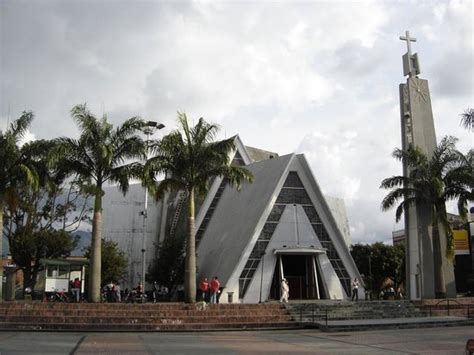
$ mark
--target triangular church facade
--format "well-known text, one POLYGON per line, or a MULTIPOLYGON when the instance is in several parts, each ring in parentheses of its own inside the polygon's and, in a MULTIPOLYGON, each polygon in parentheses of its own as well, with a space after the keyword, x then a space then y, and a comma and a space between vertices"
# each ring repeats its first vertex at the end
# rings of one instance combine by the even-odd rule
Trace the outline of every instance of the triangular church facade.
MULTIPOLYGON (((280 283, 283 277, 289 281, 290 299, 346 299, 350 297, 350 279, 362 279, 348 249, 343 233, 317 183, 303 154, 291 154, 280 157, 276 154, 244 146, 238 135, 235 139, 236 150, 232 154, 232 164, 246 166, 254 175, 254 183, 244 184, 240 192, 228 185, 220 177, 214 180, 207 195, 197 206, 196 231, 198 279, 218 276, 223 287, 220 302, 227 303, 231 292, 233 302, 254 303, 280 298, 280 283)), ((185 195, 181 193, 171 193, 162 200, 148 206, 149 214, 154 220, 148 219, 146 235, 146 250, 156 249, 165 238, 171 238, 177 233, 184 233, 185 224, 185 195)), ((104 200, 104 235, 109 239, 113 239, 131 258, 132 267, 129 273, 132 279, 139 274, 140 255, 138 246, 131 250, 131 240, 140 241, 140 225, 129 227, 121 236, 120 219, 115 215, 124 213, 128 208, 126 203, 117 203, 118 193, 107 190, 104 200), (116 206, 108 212, 108 204, 116 206), (130 233, 137 234, 137 238, 130 238, 130 233), (125 210, 121 213, 118 206, 125 210)), ((137 200, 129 204, 139 209, 140 191, 136 191, 137 200)), ((148 252, 148 264, 151 256, 157 254, 148 252)), ((360 297, 364 291, 363 287, 359 287, 360 297)), ((129 280, 131 286, 135 281, 129 280)), ((123 200, 130 200, 127 196, 123 200)))

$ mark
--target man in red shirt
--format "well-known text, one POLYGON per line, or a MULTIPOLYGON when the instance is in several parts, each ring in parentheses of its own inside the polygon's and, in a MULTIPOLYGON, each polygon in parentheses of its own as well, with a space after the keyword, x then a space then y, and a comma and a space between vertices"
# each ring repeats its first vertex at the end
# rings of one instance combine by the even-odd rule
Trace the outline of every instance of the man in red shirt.
POLYGON ((201 295, 202 301, 206 301, 206 295, 209 289, 209 283, 206 277, 200 282, 199 286, 200 292, 201 290, 201 295))
POLYGON ((219 292, 220 284, 220 283, 217 276, 215 276, 211 282, 210 286, 210 290, 211 294, 210 301, 211 304, 216 304, 217 302, 217 296, 219 292))
POLYGON ((79 278, 74 278, 76 279, 72 282, 72 286, 71 291, 75 301, 78 303, 80 302, 81 284, 81 280, 80 282, 79 278))

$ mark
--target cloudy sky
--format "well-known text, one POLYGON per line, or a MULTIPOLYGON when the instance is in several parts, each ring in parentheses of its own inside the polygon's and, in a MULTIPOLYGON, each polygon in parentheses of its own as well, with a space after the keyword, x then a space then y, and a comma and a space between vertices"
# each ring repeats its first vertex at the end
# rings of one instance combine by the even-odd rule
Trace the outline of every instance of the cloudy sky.
POLYGON ((176 126, 176 111, 185 111, 190 119, 202 117, 221 126, 221 138, 239 133, 245 144, 283 154, 297 152, 305 154, 322 189, 327 194, 345 199, 353 242, 389 241, 395 225, 393 213, 381 213, 379 205, 385 192, 378 189, 381 179, 401 172, 401 167, 390 155, 400 142, 398 84, 403 82, 401 57, 406 51, 406 44, 398 39, 408 29, 417 40, 412 49, 420 54, 421 78, 429 79, 437 136, 454 135, 460 138, 458 148, 465 152, 474 145, 472 135, 459 126, 459 114, 473 105, 473 6, 471 1, 253 1, 156 1, 108 0, 98 1, 0 0, 1 24, 0 61, 1 98, 0 107, 0 129, 24 110, 34 110, 36 117, 30 132, 30 138, 48 138, 79 135, 68 112, 74 105, 85 102, 97 116, 105 112, 114 124, 134 115, 166 123, 165 133, 176 126))

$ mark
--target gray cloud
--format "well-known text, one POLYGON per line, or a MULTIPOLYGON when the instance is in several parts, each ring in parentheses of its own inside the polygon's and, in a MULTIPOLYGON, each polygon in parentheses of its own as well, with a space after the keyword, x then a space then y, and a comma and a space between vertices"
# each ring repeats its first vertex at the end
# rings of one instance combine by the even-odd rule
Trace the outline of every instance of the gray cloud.
POLYGON ((377 189, 382 178, 399 173, 400 167, 390 156, 392 149, 400 144, 398 101, 398 84, 403 81, 400 64, 405 45, 397 39, 407 28, 419 39, 414 47, 421 57, 423 77, 429 79, 433 90, 433 105, 438 135, 455 134, 461 138, 459 145, 463 150, 472 147, 472 138, 459 125, 458 114, 472 103, 472 36, 471 2, 340 2, 264 2, 258 3, 224 2, 96 1, 21 1, 5 0, 0 2, 1 43, 0 62, 1 80, 0 127, 5 126, 8 114, 15 119, 24 108, 34 110, 36 115, 31 134, 38 138, 79 134, 68 112, 74 105, 86 102, 95 114, 107 113, 111 121, 117 124, 134 115, 166 123, 166 132, 175 127, 176 111, 184 110, 192 120, 201 116, 222 126, 221 137, 239 133, 246 144, 285 154, 295 150, 306 154, 316 177, 326 193, 345 198, 355 241, 387 240, 394 225, 392 213, 380 213, 379 205, 384 192, 377 189))

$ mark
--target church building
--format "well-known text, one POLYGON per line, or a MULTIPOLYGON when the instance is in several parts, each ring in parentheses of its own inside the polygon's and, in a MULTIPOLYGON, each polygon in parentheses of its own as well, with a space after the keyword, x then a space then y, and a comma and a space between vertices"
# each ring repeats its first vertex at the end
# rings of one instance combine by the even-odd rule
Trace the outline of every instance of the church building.
MULTIPOLYGON (((222 292, 221 303, 232 302, 254 303, 280 299, 280 281, 284 278, 289 282, 290 299, 349 299, 351 290, 351 280, 357 278, 361 284, 362 279, 349 251, 350 235, 343 202, 339 199, 325 198, 303 154, 280 155, 245 146, 237 135, 231 164, 247 167, 255 177, 253 183, 245 183, 239 192, 220 178, 215 178, 207 195, 196 203, 196 218, 197 281, 205 277, 210 278, 217 276, 221 282, 222 292)), ((144 209, 144 189, 138 184, 132 186, 125 197, 115 188, 109 186, 104 197, 104 238, 116 241, 129 259, 128 274, 123 287, 133 287, 141 279, 144 251, 146 251, 146 264, 148 268, 164 238, 172 238, 179 233, 185 233, 186 223, 185 193, 172 191, 159 201, 149 200, 146 219, 141 213, 144 209)), ((359 288, 359 297, 363 297, 364 289, 362 284, 359 288)))

